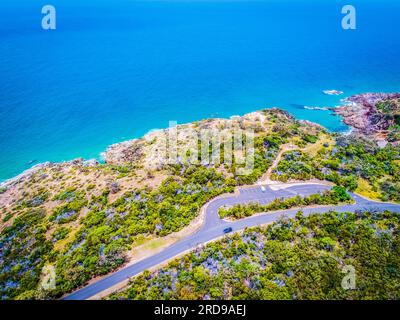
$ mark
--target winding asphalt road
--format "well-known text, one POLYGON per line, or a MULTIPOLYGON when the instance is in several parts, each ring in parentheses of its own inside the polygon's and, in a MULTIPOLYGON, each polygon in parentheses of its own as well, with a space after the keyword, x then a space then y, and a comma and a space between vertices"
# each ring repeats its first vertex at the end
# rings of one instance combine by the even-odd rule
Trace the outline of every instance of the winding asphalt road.
MULTIPOLYGON (((271 202, 274 198, 286 198, 296 196, 294 195, 306 196, 324 191, 332 187, 321 184, 300 184, 284 187, 265 186, 264 192, 260 186, 247 187, 239 189, 239 193, 233 195, 217 198, 208 203, 205 208, 205 222, 200 230, 170 246, 156 254, 119 270, 101 279, 78 290, 64 298, 66 300, 82 300, 87 299, 123 281, 182 253, 198 246, 198 245, 222 236, 224 228, 231 227, 233 231, 241 230, 247 227, 251 227, 277 221, 281 216, 294 217, 299 210, 299 208, 267 213, 246 218, 233 222, 228 222, 220 219, 218 215, 218 209, 222 206, 230 206, 241 203, 258 202, 264 204, 271 202)), ((308 215, 312 213, 320 213, 332 210, 340 212, 354 212, 359 210, 382 211, 387 210, 400 213, 400 205, 395 204, 374 202, 366 199, 354 194, 350 194, 355 199, 355 203, 341 206, 329 206, 309 208, 302 208, 304 215, 308 215)))

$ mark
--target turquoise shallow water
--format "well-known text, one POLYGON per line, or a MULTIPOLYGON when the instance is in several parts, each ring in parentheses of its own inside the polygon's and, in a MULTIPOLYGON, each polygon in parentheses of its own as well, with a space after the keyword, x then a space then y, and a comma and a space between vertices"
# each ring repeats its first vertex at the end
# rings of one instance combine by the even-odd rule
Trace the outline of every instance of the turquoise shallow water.
POLYGON ((10 178, 38 162, 67 160, 82 156, 86 158, 97 157, 111 143, 141 136, 153 128, 168 127, 168 120, 176 120, 180 123, 216 116, 226 117, 267 107, 278 106, 289 111, 299 118, 318 122, 334 131, 347 130, 340 120, 326 111, 308 110, 303 106, 335 106, 341 97, 323 95, 321 91, 327 89, 344 90, 344 96, 367 91, 398 91, 400 87, 400 2, 395 0, 352 0, 358 14, 358 28, 354 31, 341 30, 341 1, 271 0, 251 2, 230 1, 111 1, 89 0, 50 1, 57 9, 57 30, 49 32, 40 28, 42 2, 35 0, 3 0, 0 6, 0 180, 10 178))

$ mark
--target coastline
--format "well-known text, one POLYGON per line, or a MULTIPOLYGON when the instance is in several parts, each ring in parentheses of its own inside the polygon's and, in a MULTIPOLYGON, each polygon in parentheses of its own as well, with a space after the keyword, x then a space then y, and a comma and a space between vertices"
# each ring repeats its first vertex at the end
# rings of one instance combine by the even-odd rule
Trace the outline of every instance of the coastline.
MULTIPOLYGON (((325 127, 319 123, 305 119, 300 119, 296 118, 297 120, 319 125, 329 132, 347 136, 355 133, 359 133, 363 131, 359 124, 351 119, 346 112, 350 109, 351 116, 355 117, 361 121, 367 122, 369 113, 373 104, 383 98, 396 97, 400 95, 393 92, 389 93, 374 93, 368 92, 345 97, 340 99, 341 104, 333 107, 310 107, 304 106, 304 109, 320 111, 331 111, 330 117, 339 117, 341 122, 346 126, 346 131, 332 131, 325 127)), ((131 145, 135 142, 168 129, 169 128, 159 128, 150 130, 143 136, 114 143, 106 147, 97 157, 89 159, 79 158, 57 162, 46 161, 41 163, 36 164, 13 177, 0 181, 0 188, 6 188, 28 177, 35 172, 43 168, 54 165, 70 164, 79 161, 86 163, 94 162, 101 163, 107 163, 106 157, 107 152, 113 149, 131 145)), ((241 115, 234 114, 227 117, 214 117, 206 118, 177 125, 180 126, 186 126, 192 123, 214 119, 229 120, 241 115)), ((268 107, 264 109, 270 109, 277 108, 289 112, 285 108, 275 107, 268 107)), ((261 109, 251 111, 256 112, 261 109)))
MULTIPOLYGON (((160 250, 166 242, 157 239, 173 233, 189 225, 202 206, 215 196, 233 191, 232 186, 245 186, 240 196, 246 201, 258 197, 265 198, 265 189, 259 185, 271 185, 271 194, 278 196, 291 196, 299 192, 315 192, 306 184, 302 183, 290 190, 282 189, 274 182, 269 183, 271 171, 280 163, 285 152, 294 149, 293 153, 286 158, 289 170, 296 166, 296 162, 302 161, 304 166, 316 168, 309 176, 288 173, 282 180, 291 183, 313 177, 329 180, 353 191, 358 185, 357 179, 347 175, 341 181, 330 175, 324 159, 331 161, 345 152, 347 140, 358 139, 357 135, 346 138, 342 135, 330 134, 323 126, 307 120, 298 120, 286 111, 278 108, 260 110, 229 118, 216 118, 179 125, 176 138, 183 148, 191 148, 191 129, 198 133, 202 130, 220 130, 229 129, 232 134, 235 128, 254 130, 257 134, 255 146, 257 153, 266 159, 253 171, 252 176, 247 176, 242 180, 228 167, 217 164, 211 168, 205 163, 199 166, 191 166, 180 160, 176 166, 170 166, 164 157, 165 137, 171 133, 170 129, 151 131, 142 138, 125 141, 109 146, 102 155, 107 164, 101 166, 98 161, 79 158, 68 162, 39 164, 8 181, 9 188, 3 190, 0 198, 2 209, 3 229, 13 225, 21 218, 29 220, 31 215, 44 218, 47 226, 42 232, 44 241, 52 242, 59 262, 68 263, 70 269, 90 277, 103 274, 101 267, 103 259, 126 262, 129 257, 140 259, 145 250, 160 250), (100 264, 95 265, 88 271, 79 270, 80 265, 75 262, 81 251, 90 249, 90 256, 100 260, 100 264), (93 244, 90 239, 92 234, 98 234, 106 227, 108 240, 93 244), (109 256, 104 255, 105 245, 119 248, 122 243, 128 245, 109 256), (167 203, 175 219, 162 217, 167 203), (149 207, 151 211, 136 210, 136 205, 149 207), (66 235, 59 239, 59 231, 67 230, 66 235), (154 237, 154 242, 147 236, 149 229, 154 237), (120 233, 129 232, 129 237, 121 238, 120 233), (139 255, 134 254, 134 249, 140 249, 139 255), (191 212, 186 219, 184 212, 191 212)), ((205 225, 205 229, 215 224, 215 208, 211 208, 211 217, 205 225)), ((61 271, 64 283, 70 283, 68 274, 61 271)), ((278 168, 277 175, 286 174, 285 168, 278 168)), ((363 185, 362 194, 368 194, 368 186, 363 185)), ((368 157, 370 153, 364 150, 359 153, 368 157)), ((389 193, 382 194, 393 199, 397 199, 389 193)), ((389 148, 381 151, 389 153, 389 148)), ((388 179, 380 182, 392 182, 388 179)))
POLYGON ((45 167, 51 164, 50 162, 43 162, 45 163, 41 163, 34 165, 30 168, 25 170, 16 176, 5 180, 4 181, 0 181, 0 188, 6 188, 12 185, 17 183, 22 180, 28 176, 45 167))
MULTIPOLYGON (((72 163, 76 161, 82 161, 87 162, 96 161, 100 163, 106 163, 105 155, 107 151, 115 147, 132 144, 134 142, 144 138, 149 135, 168 129, 169 128, 155 129, 151 129, 141 136, 126 140, 124 140, 108 145, 104 150, 99 153, 97 157, 86 159, 79 157, 68 160, 54 161, 46 161, 39 163, 35 164, 16 175, 6 179, 2 180, 0 178, 0 188, 5 188, 18 182, 28 177, 35 172, 43 168, 53 165, 59 165, 68 164, 72 163)), ((208 120, 213 119, 221 119, 226 120, 231 119, 242 116, 249 112, 245 112, 240 115, 236 114, 231 115, 226 117, 212 117, 200 119, 194 121, 183 123, 178 126, 184 126, 196 122, 208 120)), ((351 132, 352 128, 348 126, 348 130, 344 131, 332 131, 327 128, 319 123, 302 118, 297 120, 311 123, 316 124, 324 128, 328 131, 334 133, 342 134, 346 134, 351 132)), ((263 109, 270 109, 277 108, 289 112, 285 108, 277 107, 267 107, 263 109)), ((330 114, 331 117, 338 117, 338 115, 334 113, 330 114)), ((257 108, 249 113, 256 112, 260 110, 260 108, 257 108)), ((318 107, 314 107, 319 109, 314 109, 312 110, 321 111, 318 107)), ((330 110, 328 106, 323 111, 330 110)))

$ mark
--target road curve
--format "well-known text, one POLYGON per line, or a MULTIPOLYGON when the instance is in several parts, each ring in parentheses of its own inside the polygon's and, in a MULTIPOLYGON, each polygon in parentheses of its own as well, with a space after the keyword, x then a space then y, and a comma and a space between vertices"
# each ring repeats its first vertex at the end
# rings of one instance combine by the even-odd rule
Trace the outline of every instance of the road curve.
MULTIPOLYGON (((306 196, 330 189, 330 186, 319 184, 300 184, 285 187, 284 185, 276 190, 274 190, 269 186, 265 186, 264 193, 259 186, 240 188, 239 193, 231 196, 217 198, 209 202, 205 209, 205 221, 202 227, 195 233, 179 241, 156 254, 131 265, 125 267, 107 276, 72 293, 64 298, 66 300, 83 300, 94 296, 105 290, 142 272, 182 253, 198 246, 198 245, 222 236, 224 228, 231 227, 233 231, 238 231, 248 227, 252 227, 276 221, 283 216, 290 217, 294 217, 300 208, 272 212, 253 216, 232 222, 228 222, 220 219, 218 215, 218 209, 222 206, 228 205, 229 206, 241 203, 259 202, 265 204, 270 202, 276 198, 286 198, 296 196, 294 195, 306 196)), ((364 210, 383 211, 387 210, 400 213, 400 205, 388 203, 383 203, 371 201, 354 194, 351 194, 356 203, 339 206, 329 206, 309 208, 301 208, 305 216, 314 213, 320 213, 332 210, 340 212, 354 212, 358 210, 364 210)))

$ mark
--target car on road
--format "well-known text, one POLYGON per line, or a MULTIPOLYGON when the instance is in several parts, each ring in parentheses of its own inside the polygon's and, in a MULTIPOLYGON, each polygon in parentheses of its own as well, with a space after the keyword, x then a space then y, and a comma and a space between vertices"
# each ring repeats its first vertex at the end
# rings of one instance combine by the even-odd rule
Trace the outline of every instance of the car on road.
POLYGON ((229 233, 233 231, 232 227, 227 227, 229 228, 225 228, 223 231, 224 235, 225 234, 229 233))

